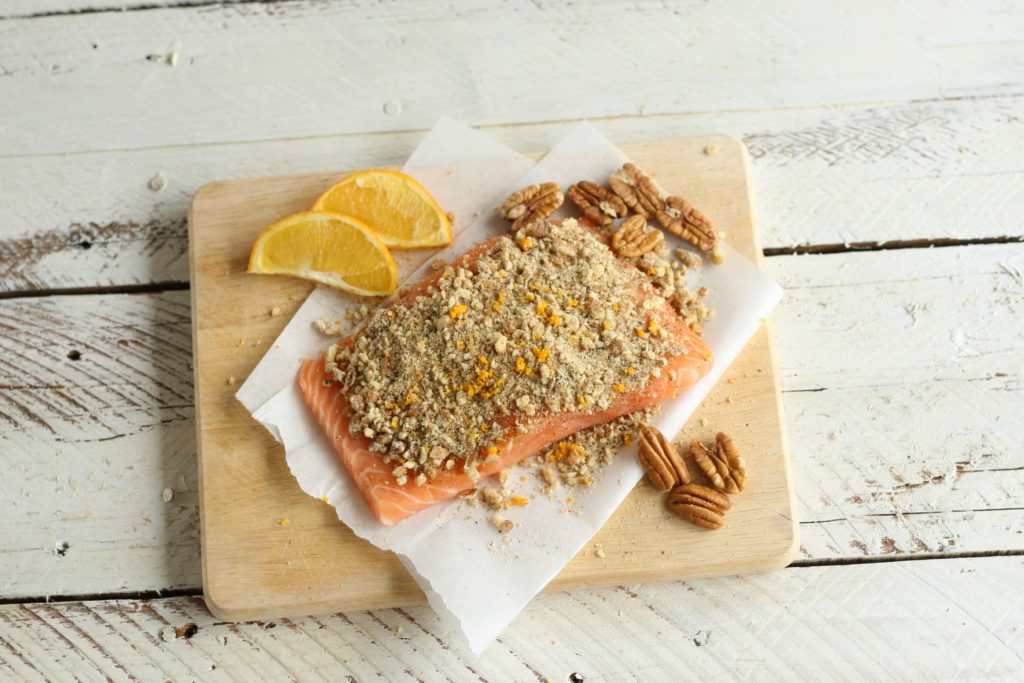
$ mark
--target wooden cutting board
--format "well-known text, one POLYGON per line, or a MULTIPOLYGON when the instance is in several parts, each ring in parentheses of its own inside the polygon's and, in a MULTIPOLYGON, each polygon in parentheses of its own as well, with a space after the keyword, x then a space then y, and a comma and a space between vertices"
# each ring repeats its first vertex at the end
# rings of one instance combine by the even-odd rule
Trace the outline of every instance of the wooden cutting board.
MULTIPOLYGON (((336 518, 334 509, 302 493, 288 470, 282 449, 233 396, 239 386, 313 287, 293 278, 246 275, 249 248, 262 228, 289 213, 306 209, 342 172, 209 183, 196 193, 189 214, 203 574, 206 603, 219 618, 237 620, 397 606, 424 601, 423 595, 395 556, 358 538, 336 518), (273 306, 281 308, 281 316, 269 315, 273 306)), ((588 546, 550 583, 550 589, 692 578, 763 571, 788 565, 798 548, 798 534, 782 418, 776 366, 769 331, 764 324, 677 438, 678 443, 711 436, 719 429, 732 434, 751 472, 747 489, 735 497, 724 528, 710 533, 681 522, 665 509, 663 496, 642 482, 588 546), (599 542, 603 557, 594 552, 599 542)), ((748 154, 740 141, 721 136, 660 141, 623 146, 624 152, 668 190, 687 197, 707 213, 732 246, 757 263, 762 257, 753 215, 748 154)))

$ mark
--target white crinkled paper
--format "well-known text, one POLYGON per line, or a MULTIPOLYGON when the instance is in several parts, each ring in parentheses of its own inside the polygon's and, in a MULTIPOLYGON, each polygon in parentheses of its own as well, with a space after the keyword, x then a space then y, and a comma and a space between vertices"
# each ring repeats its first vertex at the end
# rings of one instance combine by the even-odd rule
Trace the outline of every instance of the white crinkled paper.
MULTIPOLYGON (((316 358, 331 342, 311 326, 319 318, 337 319, 360 302, 333 290, 318 288, 310 295, 237 393, 237 398, 285 447, 288 466, 304 491, 315 498, 327 497, 342 522, 376 546, 396 552, 442 619, 463 636, 473 653, 480 654, 530 601, 596 533, 633 488, 643 473, 625 447, 593 486, 574 491, 576 515, 558 512, 565 503, 538 495, 508 515, 517 524, 509 545, 494 543, 498 535, 482 513, 467 515, 460 500, 439 504, 390 527, 378 523, 303 401, 297 385, 298 358, 316 358)), ((537 165, 482 133, 449 119, 442 119, 415 150, 403 170, 421 181, 445 208, 457 214, 456 224, 470 224, 457 235, 452 246, 436 254, 406 253, 399 262, 400 278, 412 282, 425 273, 426 262, 438 255, 449 260, 479 242, 507 230, 495 209, 511 191, 536 182, 554 181, 565 187, 582 178, 606 178, 628 159, 588 122, 580 123, 537 165)), ((727 247, 724 265, 700 269, 701 282, 710 288, 708 303, 717 314, 704 324, 704 339, 715 355, 715 363, 708 376, 688 391, 664 405, 654 424, 667 434, 676 434, 782 296, 778 284, 735 251, 727 247)))

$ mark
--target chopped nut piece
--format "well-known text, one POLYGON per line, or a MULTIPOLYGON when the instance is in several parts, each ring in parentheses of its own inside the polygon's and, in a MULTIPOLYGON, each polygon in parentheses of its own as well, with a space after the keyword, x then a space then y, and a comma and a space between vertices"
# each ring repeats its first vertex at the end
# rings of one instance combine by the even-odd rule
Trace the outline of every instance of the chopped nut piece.
POLYGON ((647 221, 643 216, 635 215, 627 219, 611 237, 611 247, 616 254, 625 258, 634 258, 655 250, 663 243, 664 237, 661 231, 656 228, 647 231, 647 221))
MULTIPOLYGON (((673 195, 665 199, 665 206, 657 215, 658 220, 667 231, 695 246, 703 252, 710 254, 715 262, 720 263, 721 259, 715 260, 715 248, 718 242, 718 237, 708 219, 688 201, 680 197, 673 195)), ((719 257, 722 250, 718 250, 719 257)))
POLYGON ((724 513, 732 507, 726 495, 712 488, 698 484, 690 483, 675 488, 668 496, 667 505, 671 511, 681 518, 697 526, 711 530, 721 528, 724 524, 724 513))
POLYGON ((272 306, 270 313, 271 317, 275 317, 281 315, 282 311, 282 310, 279 306, 274 306, 273 308, 272 306))
POLYGON ((492 524, 500 533, 504 534, 510 531, 514 525, 512 521, 496 513, 490 519, 492 524))
POLYGON ((325 336, 342 336, 346 334, 341 320, 330 321, 327 317, 321 317, 311 323, 312 327, 325 336))
POLYGON ((647 474, 648 481, 660 491, 667 491, 679 484, 689 483, 690 479, 685 463, 669 440, 657 429, 649 425, 643 427, 638 445, 638 459, 647 474))
POLYGON ((496 510, 501 508, 504 501, 504 499, 500 491, 494 488, 487 487, 481 490, 480 495, 481 500, 489 507, 496 510))
POLYGON ((510 195, 501 207, 500 214, 504 219, 513 221, 511 228, 515 231, 528 228, 549 216, 560 207, 565 199, 560 187, 555 183, 549 182, 529 186, 510 195))
POLYGON ((575 185, 569 187, 566 193, 567 197, 580 209, 586 219, 599 226, 606 227, 611 225, 614 219, 626 217, 628 209, 625 203, 617 196, 608 190, 589 181, 581 181, 575 185))
POLYGON ((658 189, 650 178, 633 163, 625 163, 621 170, 612 175, 609 180, 609 184, 612 190, 633 211, 647 219, 652 219, 657 216, 658 212, 664 210, 664 202, 658 189))
POLYGON ((693 253, 680 248, 673 249, 673 254, 683 267, 690 269, 696 269, 700 267, 702 263, 701 259, 693 253))

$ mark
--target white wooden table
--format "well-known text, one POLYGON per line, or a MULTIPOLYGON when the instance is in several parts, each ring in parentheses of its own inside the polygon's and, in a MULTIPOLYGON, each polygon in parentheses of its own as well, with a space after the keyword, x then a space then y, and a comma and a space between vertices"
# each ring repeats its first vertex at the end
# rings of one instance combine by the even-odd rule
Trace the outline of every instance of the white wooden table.
POLYGON ((1024 47, 1024 5, 1011 0, 872 2, 478 2, 424 3, 157 0, 0 0, 0 501, 0 680, 376 680, 566 681, 757 680, 1019 680, 1024 661, 1024 47), (540 596, 480 660, 463 662, 435 633, 439 623, 426 607, 234 625, 215 621, 201 602, 185 211, 192 191, 208 180, 400 163, 441 113, 470 121, 524 152, 547 148, 576 120, 586 116, 618 143, 725 131, 743 139, 751 151, 767 267, 787 290, 774 321, 804 542, 797 562, 770 575, 553 593, 540 596))

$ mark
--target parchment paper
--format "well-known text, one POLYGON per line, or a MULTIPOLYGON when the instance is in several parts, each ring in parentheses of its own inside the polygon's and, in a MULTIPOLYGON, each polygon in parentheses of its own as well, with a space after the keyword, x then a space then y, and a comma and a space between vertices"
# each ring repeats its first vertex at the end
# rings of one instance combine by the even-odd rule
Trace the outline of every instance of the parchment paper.
MULTIPOLYGON (((528 505, 507 514, 517 525, 503 544, 481 510, 467 510, 460 500, 439 504, 388 528, 378 523, 304 404, 295 382, 300 358, 316 357, 332 342, 313 329, 311 323, 322 316, 335 320, 356 303, 348 296, 321 287, 311 294, 241 388, 237 397, 285 448, 288 465, 303 490, 315 498, 327 497, 343 523, 377 546, 397 553, 442 619, 463 638, 474 655, 482 652, 527 604, 599 530, 643 475, 630 449, 622 448, 615 461, 600 473, 594 485, 572 491, 574 513, 559 512, 565 502, 540 495, 532 497, 528 505)), ((460 123, 444 119, 425 138, 402 170, 420 180, 456 218, 480 216, 458 234, 452 246, 436 255, 450 259, 479 242, 508 229, 495 210, 509 192, 535 182, 554 181, 566 187, 581 178, 606 178, 628 159, 589 123, 578 124, 538 165, 460 123)), ((781 297, 781 289, 770 278, 734 250, 727 248, 724 265, 699 269, 700 282, 710 288, 708 302, 717 312, 705 325, 704 338, 716 357, 714 367, 700 383, 664 406, 654 423, 666 434, 675 435, 781 297)), ((415 282, 435 255, 419 254, 400 263, 401 274, 415 282)))

